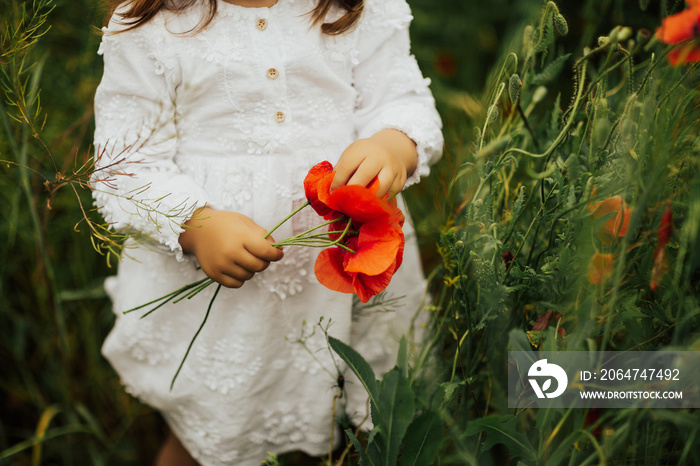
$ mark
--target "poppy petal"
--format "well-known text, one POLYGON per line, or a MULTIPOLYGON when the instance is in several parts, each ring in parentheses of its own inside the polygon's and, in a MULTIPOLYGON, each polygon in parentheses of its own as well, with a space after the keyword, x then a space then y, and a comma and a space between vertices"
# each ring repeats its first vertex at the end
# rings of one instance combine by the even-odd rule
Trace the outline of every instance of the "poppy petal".
POLYGON ((669 52, 668 58, 671 65, 675 66, 686 63, 696 62, 700 62, 700 47, 699 47, 691 43, 687 45, 680 46, 669 52))
POLYGON ((358 223, 366 223, 376 219, 382 216, 389 216, 390 206, 387 201, 376 197, 371 191, 364 187, 356 185, 346 185, 334 190, 327 198, 320 199, 332 209, 339 211, 343 213, 358 223))
POLYGON ((323 191, 326 186, 330 187, 334 173, 332 165, 327 160, 314 166, 308 173, 304 180, 304 186, 306 198, 314 209, 319 215, 324 216, 330 213, 331 209, 324 204, 319 198, 319 190, 323 191))
POLYGON ((331 248, 322 250, 317 258, 314 270, 317 278, 321 284, 332 290, 345 293, 354 293, 353 281, 353 277, 343 269, 343 257, 347 251, 340 248, 331 248))
POLYGON ((677 44, 686 40, 693 39, 696 35, 697 28, 700 21, 700 8, 693 7, 666 18, 662 21, 662 26, 657 29, 656 34, 658 39, 668 44, 677 44))
POLYGON ((373 296, 384 290, 389 284, 394 274, 401 264, 403 251, 403 244, 401 249, 394 262, 386 271, 377 275, 356 274, 353 280, 353 284, 356 293, 361 301, 365 303, 373 296))
POLYGON ((356 273, 362 273, 370 275, 376 275, 387 270, 394 262, 404 240, 403 234, 401 230, 397 228, 389 228, 383 223, 377 222, 363 225, 360 229, 360 233, 357 238, 357 247, 356 254, 349 254, 345 268, 346 271, 356 273))
POLYGON ((608 277, 612 274, 614 258, 611 254, 607 254, 595 253, 589 262, 588 269, 587 278, 590 283, 596 285, 600 285, 607 280, 608 277))

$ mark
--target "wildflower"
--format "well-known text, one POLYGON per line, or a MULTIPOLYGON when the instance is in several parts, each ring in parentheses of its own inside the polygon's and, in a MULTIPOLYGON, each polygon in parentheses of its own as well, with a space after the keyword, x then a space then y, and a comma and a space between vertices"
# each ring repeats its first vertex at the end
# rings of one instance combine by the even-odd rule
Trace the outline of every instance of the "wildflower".
POLYGON ((669 202, 662 216, 657 235, 658 243, 653 255, 654 261, 651 273, 650 288, 655 292, 669 268, 665 246, 668 244, 673 229, 671 204, 669 202))
POLYGON ((454 56, 448 52, 444 51, 437 54, 434 59, 434 67, 438 75, 449 78, 456 75, 458 71, 458 65, 456 60, 454 56))
POLYGON ((507 271, 511 267, 514 257, 513 253, 510 251, 505 251, 503 254, 503 261, 507 271))
POLYGON ((658 39, 670 45, 678 45, 669 54, 669 61, 673 66, 685 63, 700 61, 700 46, 697 40, 692 41, 700 36, 700 0, 687 0, 688 8, 680 13, 668 17, 663 20, 661 27, 657 29, 656 34, 658 39))
POLYGON ((617 195, 604 200, 593 203, 590 208, 593 213, 594 218, 599 218, 614 212, 614 214, 601 228, 599 232, 599 237, 604 244, 611 244, 613 240, 626 236, 628 230, 631 211, 621 196, 617 195))
POLYGON ((587 279, 591 284, 600 285, 608 279, 612 272, 614 259, 612 255, 610 254, 595 253, 589 262, 588 267, 587 279))
POLYGON ((315 266, 315 273, 320 283, 333 290, 348 293, 356 293, 362 302, 366 302, 373 296, 384 290, 402 262, 404 243, 403 230, 404 216, 394 201, 377 197, 378 181, 373 181, 367 188, 353 185, 341 187, 330 192, 330 185, 335 174, 330 163, 322 162, 310 170, 304 184, 307 197, 313 208, 327 220, 334 221, 329 226, 332 238, 343 238, 341 244, 336 247, 324 250, 319 254, 315 266))
POLYGON ((550 310, 545 313, 538 317, 538 318, 533 326, 532 331, 542 331, 546 329, 551 319, 553 318, 557 324, 557 333, 562 339, 566 337, 566 332, 564 328, 559 325, 563 316, 559 311, 555 315, 553 310, 550 310))
MULTIPOLYGON (((602 410, 594 407, 589 409, 584 420, 583 429, 587 429, 588 427, 597 423, 600 417, 600 413, 602 410)), ((593 429, 591 433, 595 436, 598 441, 601 437, 601 430, 600 425, 596 425, 593 429)))

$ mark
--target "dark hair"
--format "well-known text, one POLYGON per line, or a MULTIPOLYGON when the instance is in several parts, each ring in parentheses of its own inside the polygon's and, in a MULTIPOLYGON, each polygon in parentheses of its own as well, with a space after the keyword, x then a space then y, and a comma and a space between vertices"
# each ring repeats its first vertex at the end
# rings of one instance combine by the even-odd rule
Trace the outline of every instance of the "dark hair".
MULTIPOLYGON (((362 13, 364 5, 364 0, 319 0, 317 5, 310 13, 314 25, 321 23, 322 32, 329 35, 339 35, 352 29, 357 23, 362 13), (335 4, 345 10, 345 14, 331 24, 323 22, 327 14, 335 4)), ((121 21, 128 25, 127 30, 135 28, 145 23, 155 16, 162 9, 181 11, 194 5, 199 0, 181 0, 176 3, 168 0, 127 0, 125 9, 118 13, 121 21)), ((217 10, 217 0, 208 0, 209 6, 208 14, 194 30, 198 31, 206 27, 215 17, 217 10)), ((105 22, 108 23, 110 18, 116 9, 123 4, 125 0, 104 0, 107 8, 108 13, 105 22)))

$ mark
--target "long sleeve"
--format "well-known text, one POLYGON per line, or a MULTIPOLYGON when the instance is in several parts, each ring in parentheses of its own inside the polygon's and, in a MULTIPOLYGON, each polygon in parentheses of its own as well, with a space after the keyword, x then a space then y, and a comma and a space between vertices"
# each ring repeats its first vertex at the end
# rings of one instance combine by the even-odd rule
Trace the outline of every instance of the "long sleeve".
POLYGON ((93 195, 99 210, 112 229, 132 235, 172 253, 181 261, 183 255, 178 239, 183 224, 192 214, 195 209, 207 203, 206 192, 190 177, 182 173, 174 161, 178 146, 177 113, 175 101, 178 73, 177 62, 162 59, 161 51, 164 41, 159 40, 156 18, 150 23, 135 30, 112 34, 119 26, 113 22, 105 32, 99 52, 104 58, 104 75, 95 95, 95 170, 92 177, 93 195))
POLYGON ((366 4, 363 20, 359 29, 358 63, 354 70, 354 86, 359 93, 355 113, 355 122, 359 138, 368 137, 383 129, 397 129, 408 135, 417 144, 418 162, 414 174, 407 179, 406 186, 416 183, 430 171, 429 166, 441 157, 443 143, 441 120, 435 108, 434 100, 428 87, 430 80, 423 78, 415 59, 410 53, 409 25, 412 18, 409 7, 404 0, 368 0, 366 4))

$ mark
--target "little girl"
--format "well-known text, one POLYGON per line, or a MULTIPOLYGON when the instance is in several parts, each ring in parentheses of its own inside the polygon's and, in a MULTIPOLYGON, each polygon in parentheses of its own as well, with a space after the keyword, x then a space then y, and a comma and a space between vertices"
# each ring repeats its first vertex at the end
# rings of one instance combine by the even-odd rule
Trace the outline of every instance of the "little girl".
MULTIPOLYGON (((367 185, 376 177, 380 186, 377 196, 394 195, 429 172, 429 165, 441 156, 441 125, 427 84, 409 51, 410 10, 404 0, 131 0, 117 7, 105 31, 99 53, 104 56, 105 72, 94 101, 96 114, 94 196, 101 213, 114 229, 131 235, 117 275, 105 283, 118 318, 102 349, 130 393, 159 410, 174 434, 162 452, 161 463, 195 459, 201 465, 259 465, 269 452, 301 450, 318 457, 328 450, 338 370, 346 372, 347 412, 357 424, 366 416, 366 394, 329 350, 318 321, 329 334, 355 347, 373 366, 378 377, 394 365, 398 337, 406 331, 423 298, 424 286, 412 227, 404 225, 407 241, 403 263, 382 299, 392 304, 390 312, 353 305, 353 297, 324 288, 313 275, 317 249, 301 247, 274 248, 264 233, 304 202, 303 180, 311 166, 328 159, 336 169, 332 189, 348 184, 367 185), (165 306, 143 319, 126 311, 204 277, 204 273, 223 286, 171 392, 170 382, 213 297, 213 285, 191 300, 165 306)), ((281 240, 323 221, 308 207, 273 234, 281 240)))

